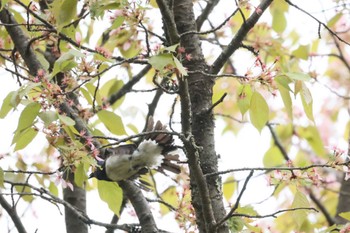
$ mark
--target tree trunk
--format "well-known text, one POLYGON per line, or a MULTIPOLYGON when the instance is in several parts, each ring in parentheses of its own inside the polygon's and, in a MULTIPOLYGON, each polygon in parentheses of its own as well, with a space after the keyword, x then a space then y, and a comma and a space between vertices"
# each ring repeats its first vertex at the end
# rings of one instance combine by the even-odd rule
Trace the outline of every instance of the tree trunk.
MULTIPOLYGON (((218 171, 217 157, 215 149, 214 130, 214 126, 213 115, 211 110, 212 104, 212 97, 214 81, 212 77, 206 76, 200 73, 189 73, 188 80, 192 119, 192 133, 194 137, 196 145, 200 147, 199 154, 200 165, 204 174, 218 171)), ((180 46, 184 47, 187 54, 191 54, 192 58, 190 62, 183 61, 185 66, 189 71, 197 71, 199 70, 204 72, 208 71, 208 67, 204 59, 200 45, 200 41, 198 35, 192 33, 181 37, 180 42, 180 46)), ((174 17, 179 35, 189 31, 196 31, 197 28, 193 12, 193 5, 191 0, 184 0, 180 1, 174 1, 174 17)), ((223 218, 226 213, 223 204, 221 186, 221 179, 216 177, 207 179, 207 181, 213 212, 216 222, 223 218)), ((206 232, 204 219, 199 192, 196 183, 191 182, 192 198, 192 202, 196 212, 197 221, 200 232, 206 232)), ((227 226, 223 225, 216 232, 229 232, 227 226)), ((195 181, 194 174, 191 173, 191 181, 195 181)))
MULTIPOLYGON (((69 187, 63 189, 63 196, 64 200, 72 205, 77 209, 84 213, 86 213, 86 191, 74 184, 74 174, 68 171, 66 175, 68 179, 74 186, 74 188, 73 192, 69 187)), ((76 214, 73 213, 69 208, 65 208, 65 214, 66 232, 69 233, 88 233, 88 228, 86 223, 77 218, 76 214)))

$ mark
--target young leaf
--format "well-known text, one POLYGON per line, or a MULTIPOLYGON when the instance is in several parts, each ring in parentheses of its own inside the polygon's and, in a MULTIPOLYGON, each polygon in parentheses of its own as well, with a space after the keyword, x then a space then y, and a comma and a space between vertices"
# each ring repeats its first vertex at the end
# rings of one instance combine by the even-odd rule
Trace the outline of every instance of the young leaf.
POLYGON ((74 175, 74 180, 77 185, 78 186, 82 188, 84 187, 84 184, 85 182, 88 178, 87 173, 86 175, 87 171, 85 169, 84 163, 81 162, 77 167, 75 172, 74 175))
POLYGON ((182 76, 186 76, 187 74, 187 72, 185 68, 176 57, 173 57, 175 66, 178 70, 182 76))
MULTIPOLYGON (((20 132, 16 138, 17 140, 15 141, 16 145, 14 149, 14 151, 17 151, 26 147, 36 136, 38 132, 38 131, 30 127, 26 129, 25 130, 20 132)), ((15 140, 15 137, 14 138, 15 140)))
POLYGON ((302 104, 306 115, 310 120, 314 122, 313 111, 313 100, 310 92, 306 85, 303 82, 302 86, 301 93, 300 92, 301 96, 302 104))
POLYGON ((236 182, 233 176, 229 176, 223 183, 223 194, 227 202, 228 201, 229 201, 234 193, 236 188, 236 182))
POLYGON ((309 74, 298 72, 286 72, 288 73, 284 73, 284 75, 294 80, 307 81, 311 80, 311 78, 309 74))
POLYGON ((309 45, 300 45, 297 49, 292 52, 292 55, 296 57, 301 59, 306 60, 308 59, 309 55, 310 48, 309 45))
POLYGON ((304 138, 308 143, 317 155, 322 157, 326 156, 326 151, 322 140, 317 128, 314 126, 310 126, 306 127, 299 127, 296 129, 298 134, 300 138, 304 138))
MULTIPOLYGON (((161 195, 162 199, 163 200, 167 203, 176 208, 178 207, 178 197, 176 194, 176 188, 175 186, 171 186, 165 190, 161 195)), ((170 210, 169 207, 166 206, 162 204, 161 203, 160 208, 161 214, 164 215, 171 211, 170 210)))
POLYGON ((350 212, 343 212, 339 214, 339 216, 349 221, 350 221, 350 212))
POLYGON ((49 189, 50 193, 57 197, 58 197, 59 193, 59 191, 55 183, 54 182, 50 182, 48 189, 49 189))
POLYGON ((9 93, 8 94, 3 101, 0 111, 0 117, 1 119, 5 118, 9 111, 14 107, 11 103, 11 101, 13 97, 13 96, 16 92, 14 91, 12 91, 9 93))
POLYGON ((273 15, 272 27, 276 32, 281 33, 284 31, 287 25, 287 21, 284 12, 281 11, 277 9, 278 10, 274 10, 273 15))
MULTIPOLYGON (((298 191, 296 193, 291 207, 294 208, 308 208, 310 205, 306 197, 302 192, 298 191)), ((307 211, 305 210, 295 210, 297 211, 293 211, 292 216, 293 214, 293 218, 297 225, 299 229, 307 218, 307 211)))
POLYGON ((4 188, 4 172, 2 168, 0 166, 0 188, 4 188))
POLYGON ((68 126, 72 126, 75 125, 75 121, 69 117, 64 115, 60 115, 58 116, 62 124, 64 124, 68 126))
POLYGON ((98 190, 99 195, 101 199, 102 200, 107 203, 108 206, 111 211, 118 216, 120 215, 120 208, 122 203, 123 197, 122 189, 118 186, 116 182, 110 182, 102 180, 97 180, 98 190))
POLYGON ((57 20, 58 29, 60 32, 63 27, 71 22, 71 20, 75 18, 77 13, 77 0, 66 0, 62 1, 57 1, 62 3, 61 4, 59 7, 59 9, 56 9, 57 15, 56 14, 57 20))
POLYGON ((290 94, 291 90, 289 86, 284 80, 287 80, 280 76, 275 78, 276 81, 278 89, 281 95, 285 108, 290 119, 293 119, 292 105, 292 101, 291 96, 290 94))
POLYGON ((270 167, 279 166, 285 162, 285 161, 281 152, 277 147, 273 145, 267 150, 263 158, 263 161, 264 167, 270 167))
POLYGON ((40 112, 38 115, 43 122, 44 122, 45 126, 47 126, 54 121, 56 121, 58 119, 57 112, 55 111, 43 111, 45 112, 40 112))
POLYGON ((173 58, 173 55, 169 53, 164 53, 160 54, 150 57, 148 62, 156 69, 159 70, 163 70, 164 67, 170 64, 174 66, 175 66, 173 58))
POLYGON ((229 228, 232 233, 241 232, 244 226, 244 220, 242 218, 238 217, 232 217, 228 219, 227 223, 229 228))
POLYGON ((242 85, 239 87, 238 94, 238 99, 237 101, 238 107, 242 115, 242 116, 249 110, 250 106, 251 99, 252 93, 252 91, 250 85, 242 85))
POLYGON ((98 112, 97 115, 102 122, 108 130, 112 133, 116 135, 125 135, 126 133, 121 117, 112 112, 106 110, 102 110, 98 112))
POLYGON ((266 124, 268 120, 269 116, 269 108, 265 100, 262 95, 258 92, 254 91, 251 98, 249 113, 250 113, 250 118, 251 122, 260 133, 262 129, 266 124))
POLYGON ((39 103, 33 102, 32 102, 25 107, 21 114, 19 119, 18 124, 16 131, 16 133, 31 126, 38 115, 39 112, 41 108, 41 106, 39 103))

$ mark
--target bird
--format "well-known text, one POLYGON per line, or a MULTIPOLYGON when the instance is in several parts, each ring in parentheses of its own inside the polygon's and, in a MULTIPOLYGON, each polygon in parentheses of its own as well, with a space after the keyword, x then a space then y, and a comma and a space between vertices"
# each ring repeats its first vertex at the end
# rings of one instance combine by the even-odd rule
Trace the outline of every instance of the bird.
MULTIPOLYGON (((166 170, 178 174, 180 173, 180 167, 177 163, 179 160, 179 154, 170 153, 178 149, 174 144, 173 136, 169 133, 147 134, 139 144, 134 143, 130 144, 121 145, 117 147, 107 149, 106 158, 103 160, 97 160, 97 165, 94 170, 90 175, 90 178, 94 177, 99 180, 111 181, 116 182, 124 180, 134 180, 139 176, 146 173, 151 169, 155 169, 165 174, 164 170, 166 170)), ((146 132, 159 131, 165 131, 167 127, 159 121, 155 124, 152 115, 148 120, 146 132)))

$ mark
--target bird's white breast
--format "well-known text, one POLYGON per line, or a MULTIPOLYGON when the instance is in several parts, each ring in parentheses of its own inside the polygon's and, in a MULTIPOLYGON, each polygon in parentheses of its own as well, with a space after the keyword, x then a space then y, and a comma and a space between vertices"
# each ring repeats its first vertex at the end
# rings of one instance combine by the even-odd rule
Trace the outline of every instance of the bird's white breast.
POLYGON ((139 146, 132 154, 112 155, 106 160, 105 168, 108 178, 114 181, 118 181, 127 179, 134 175, 138 173, 140 169, 145 167, 150 168, 155 168, 161 165, 164 157, 161 155, 162 147, 158 145, 158 144, 151 140, 147 140, 142 142, 139 146))

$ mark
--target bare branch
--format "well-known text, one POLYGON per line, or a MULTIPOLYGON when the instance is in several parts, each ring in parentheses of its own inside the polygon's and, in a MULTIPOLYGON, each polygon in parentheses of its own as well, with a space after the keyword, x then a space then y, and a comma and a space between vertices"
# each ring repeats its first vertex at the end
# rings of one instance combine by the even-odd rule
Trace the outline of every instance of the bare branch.
POLYGON ((12 220, 15 225, 16 228, 19 233, 25 233, 27 232, 21 220, 20 216, 18 216, 17 212, 14 206, 11 206, 6 200, 3 195, 1 191, 0 192, 0 203, 1 205, 4 209, 8 213, 12 220))
MULTIPOLYGON (((263 167, 241 168, 231 169, 205 174, 206 177, 217 176, 221 175, 235 172, 248 171, 254 170, 255 171, 262 171, 266 172, 277 171, 277 170, 282 171, 305 171, 314 168, 333 168, 334 166, 334 164, 330 164, 326 163, 328 164, 315 164, 303 167, 271 167, 267 168, 263 167)), ((338 166, 348 166, 350 163, 350 161, 347 161, 347 162, 336 164, 338 166)))
POLYGON ((263 13, 268 7, 272 2, 272 0, 263 0, 257 8, 258 10, 255 11, 242 25, 234 37, 228 45, 226 49, 222 51, 222 52, 214 62, 211 67, 210 73, 213 74, 217 74, 224 65, 229 58, 241 45, 244 39, 244 38, 250 30, 252 28, 253 28, 263 13))
POLYGON ((259 218, 259 219, 263 218, 272 217, 276 218, 278 214, 284 213, 285 212, 289 212, 301 210, 308 210, 312 211, 319 212, 317 209, 310 207, 298 207, 300 208, 295 208, 285 209, 279 210, 273 213, 264 215, 254 215, 242 214, 238 213, 232 214, 232 217, 238 217, 255 218, 259 218))
POLYGON ((217 227, 221 226, 224 223, 230 218, 234 215, 234 213, 237 209, 239 207, 240 201, 246 189, 248 183, 252 176, 253 176, 254 170, 251 170, 245 181, 241 190, 234 205, 231 209, 229 213, 221 220, 217 223, 217 227))
POLYGON ((350 45, 350 43, 346 41, 341 38, 327 26, 328 25, 324 23, 319 20, 311 14, 305 10, 294 4, 290 1, 289 0, 285 0, 285 2, 286 2, 290 5, 307 15, 313 19, 321 25, 332 35, 337 38, 337 39, 345 44, 350 45))

